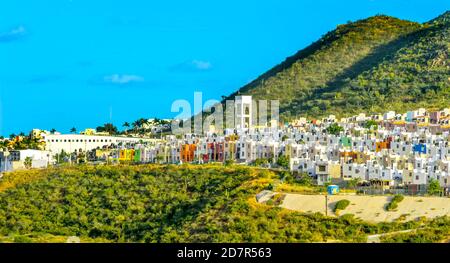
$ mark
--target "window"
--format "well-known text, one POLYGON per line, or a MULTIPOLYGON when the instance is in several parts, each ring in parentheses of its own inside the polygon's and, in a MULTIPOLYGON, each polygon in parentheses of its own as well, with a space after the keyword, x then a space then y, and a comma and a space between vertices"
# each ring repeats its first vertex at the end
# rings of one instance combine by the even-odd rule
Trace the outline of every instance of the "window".
POLYGON ((244 105, 245 109, 244 107, 244 114, 249 115, 250 114, 249 110, 250 112, 249 108, 250 109, 249 105, 245 104, 247 105, 244 105))

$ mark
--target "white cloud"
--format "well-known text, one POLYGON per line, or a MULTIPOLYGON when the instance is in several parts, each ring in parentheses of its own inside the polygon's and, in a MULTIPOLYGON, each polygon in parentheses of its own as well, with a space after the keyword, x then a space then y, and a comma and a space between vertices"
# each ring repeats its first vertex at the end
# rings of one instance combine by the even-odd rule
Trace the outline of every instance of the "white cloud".
POLYGON ((207 70, 211 68, 212 66, 210 62, 208 61, 193 60, 192 63, 197 69, 202 70, 207 70))
POLYGON ((144 78, 140 76, 134 75, 128 75, 112 74, 114 75, 106 76, 104 78, 104 82, 115 84, 125 84, 139 82, 143 82, 144 80, 144 78))
POLYGON ((194 60, 188 61, 178 64, 175 65, 170 68, 171 71, 178 72, 198 72, 210 70, 212 68, 212 64, 208 61, 204 61, 195 59, 194 60))
POLYGON ((0 32, 0 42, 9 42, 20 39, 21 38, 27 34, 27 32, 24 26, 20 26, 13 28, 6 32, 0 32))

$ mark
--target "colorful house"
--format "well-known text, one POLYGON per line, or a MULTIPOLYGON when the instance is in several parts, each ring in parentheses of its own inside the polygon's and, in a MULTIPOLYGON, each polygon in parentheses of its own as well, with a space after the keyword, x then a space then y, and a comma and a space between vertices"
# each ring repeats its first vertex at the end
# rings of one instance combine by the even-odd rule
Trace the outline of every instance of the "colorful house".
POLYGON ((140 149, 136 149, 134 153, 134 162, 141 162, 142 150, 140 149))
POLYGON ((133 149, 121 149, 119 153, 119 161, 132 161, 134 160, 134 156, 135 150, 133 149))
POLYGON ((195 144, 185 144, 181 146, 180 153, 180 160, 183 162, 193 162, 195 158, 195 154, 196 148, 197 148, 195 144))
POLYGON ((415 144, 413 147, 413 151, 414 153, 425 154, 427 153, 426 145, 424 144, 415 144))
POLYGON ((351 147, 352 144, 351 139, 352 138, 346 137, 342 137, 340 141, 341 145, 345 147, 351 147))

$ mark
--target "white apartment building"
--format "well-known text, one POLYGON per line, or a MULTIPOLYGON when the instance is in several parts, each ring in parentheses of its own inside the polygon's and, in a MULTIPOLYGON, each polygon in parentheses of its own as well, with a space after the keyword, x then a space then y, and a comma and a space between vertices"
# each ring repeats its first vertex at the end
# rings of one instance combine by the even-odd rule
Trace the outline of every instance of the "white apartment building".
POLYGON ((252 127, 253 122, 252 117, 253 117, 252 106, 252 96, 236 96, 235 99, 235 117, 236 115, 235 125, 237 129, 248 129, 252 127))
POLYGON ((157 141, 153 139, 146 139, 126 137, 110 136, 89 135, 73 134, 42 134, 41 137, 45 142, 45 150, 50 152, 53 155, 60 153, 61 151, 65 151, 67 153, 71 153, 75 151, 84 151, 84 152, 103 147, 108 146, 131 143, 138 143, 141 141, 157 141))

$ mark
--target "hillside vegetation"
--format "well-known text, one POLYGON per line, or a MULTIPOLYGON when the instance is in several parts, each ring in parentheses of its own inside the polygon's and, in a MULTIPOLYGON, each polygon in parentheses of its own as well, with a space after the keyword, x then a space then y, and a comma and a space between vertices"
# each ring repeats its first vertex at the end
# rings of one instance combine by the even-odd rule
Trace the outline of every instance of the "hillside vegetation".
POLYGON ((436 108, 449 107, 450 100, 450 11, 424 25, 387 16, 380 15, 339 26, 314 43, 262 75, 230 96, 228 100, 237 95, 252 95, 256 99, 279 99, 281 116, 288 119, 300 116, 321 117, 332 113, 342 117, 361 112, 376 113, 392 110, 403 111, 416 107, 436 108))
MULTIPOLYGON (((367 235, 420 227, 421 224, 430 225, 436 221, 419 221, 372 224, 360 221, 350 215, 334 218, 318 214, 306 214, 290 211, 274 206, 258 204, 255 199, 255 194, 273 184, 281 176, 267 170, 249 167, 210 165, 199 166, 189 165, 169 165, 165 166, 155 165, 125 166, 78 166, 45 170, 28 171, 34 175, 27 177, 28 181, 19 181, 16 173, 7 174, 0 182, 0 235, 0 241, 9 242, 63 242, 67 236, 79 236, 83 242, 303 242, 334 241, 365 242, 367 235), (1 187, 5 183, 10 185, 5 188, 1 187)), ((443 217, 433 226, 449 225, 450 219, 443 217)))

